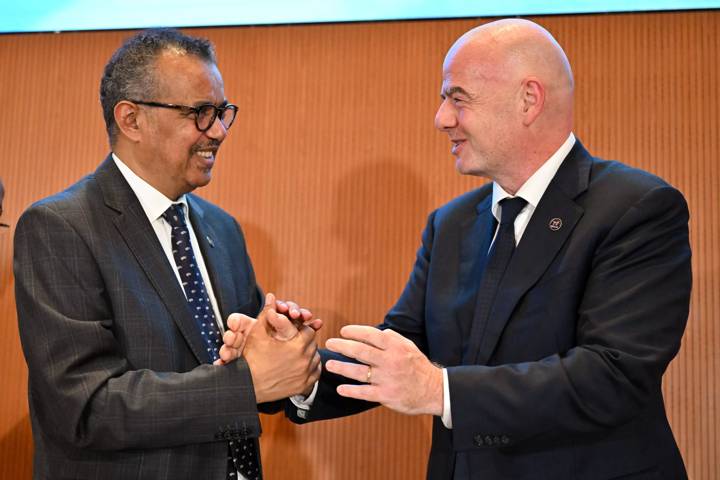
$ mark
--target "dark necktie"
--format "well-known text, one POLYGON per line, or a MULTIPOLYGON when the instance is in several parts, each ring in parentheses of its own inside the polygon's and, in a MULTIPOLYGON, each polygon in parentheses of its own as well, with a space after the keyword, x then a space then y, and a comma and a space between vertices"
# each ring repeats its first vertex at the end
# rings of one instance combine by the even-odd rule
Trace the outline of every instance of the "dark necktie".
MULTIPOLYGON (((222 335, 219 329, 210 299, 194 254, 187 225, 185 221, 184 204, 173 204, 163 213, 163 217, 171 227, 171 240, 173 256, 190 309, 205 344, 209 363, 213 362, 219 358, 219 350, 222 343, 222 335)), ((228 479, 236 479, 236 470, 249 480, 259 479, 259 469, 256 459, 257 455, 254 441, 250 439, 229 442, 228 469, 228 479)))
POLYGON ((475 320, 472 327, 468 346, 471 353, 470 358, 466 358, 463 363, 474 362, 474 354, 479 349, 489 317, 491 313, 499 286, 515 249, 515 238, 514 223, 517 216, 527 203, 524 199, 517 197, 500 200, 501 210, 501 218, 495 239, 489 252, 477 295, 475 320))

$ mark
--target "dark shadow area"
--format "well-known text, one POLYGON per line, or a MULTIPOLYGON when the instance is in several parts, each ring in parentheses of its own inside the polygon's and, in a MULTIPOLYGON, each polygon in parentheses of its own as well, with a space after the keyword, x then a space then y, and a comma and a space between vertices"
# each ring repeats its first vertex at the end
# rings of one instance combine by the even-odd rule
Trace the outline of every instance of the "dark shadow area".
POLYGON ((26 415, 18 422, 5 435, 0 438, 0 478, 17 480, 30 479, 32 475, 32 465, 33 449, 31 428, 29 415, 26 415))
MULTIPOLYGON (((387 159, 355 168, 334 187, 331 235, 340 244, 346 258, 344 281, 335 304, 343 310, 332 313, 325 327, 326 338, 337 337, 342 326, 349 324, 378 324, 400 295, 412 267, 430 206, 430 195, 426 182, 412 169, 391 159, 387 159)), ((349 471, 362 471, 364 478, 401 478, 417 467, 417 474, 424 474, 431 433, 426 417, 406 416, 381 408, 340 422, 356 432, 345 434, 356 439, 351 447, 332 444, 332 438, 326 437, 327 458, 350 452, 353 457, 328 461, 333 478, 340 478, 349 471)))
POLYGON ((377 324, 399 296, 413 264, 423 227, 429 210, 430 196, 425 183, 413 170, 402 164, 387 160, 358 167, 340 181, 334 189, 332 235, 340 244, 348 261, 344 267, 350 274, 350 279, 343 285, 337 304, 346 308, 328 327, 333 330, 333 336, 337 336, 340 327, 345 324, 377 324))

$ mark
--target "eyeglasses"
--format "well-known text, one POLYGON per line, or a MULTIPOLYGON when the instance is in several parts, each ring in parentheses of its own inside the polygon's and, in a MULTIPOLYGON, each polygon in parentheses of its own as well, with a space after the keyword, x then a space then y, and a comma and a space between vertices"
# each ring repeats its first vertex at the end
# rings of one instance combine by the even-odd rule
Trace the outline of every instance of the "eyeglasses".
POLYGON ((196 126, 199 131, 204 132, 209 130, 219 116, 220 120, 226 129, 230 128, 236 116, 238 108, 236 105, 228 104, 219 107, 212 104, 205 104, 195 107, 190 106, 149 101, 129 100, 134 103, 147 106, 180 110, 186 113, 194 113, 196 126))

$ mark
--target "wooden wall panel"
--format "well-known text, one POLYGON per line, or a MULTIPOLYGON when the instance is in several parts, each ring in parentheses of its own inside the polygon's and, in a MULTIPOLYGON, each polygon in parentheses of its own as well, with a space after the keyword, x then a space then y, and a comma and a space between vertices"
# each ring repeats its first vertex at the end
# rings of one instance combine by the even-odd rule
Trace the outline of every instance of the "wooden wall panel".
MULTIPOLYGON (((334 336, 345 323, 376 323, 397 297, 409 272, 428 211, 484 181, 456 175, 447 139, 432 127, 438 101, 441 61, 453 40, 480 20, 431 21, 204 29, 191 30, 216 42, 228 97, 240 105, 240 115, 220 154, 211 185, 198 192, 236 216, 245 228, 258 276, 264 288, 312 307, 327 323, 320 337, 334 336)), ((720 342, 720 254, 718 141, 720 16, 718 12, 667 13, 547 17, 535 19, 550 29, 568 52, 577 80, 576 133, 595 154, 621 160, 661 175, 684 191, 691 207, 694 278, 692 313, 681 353, 667 373, 664 389, 670 418, 692 479, 720 479, 718 460, 720 356, 715 346, 720 342)), ((55 192, 94 169, 107 151, 97 91, 102 66, 128 32, 77 33, 0 36, 0 175, 7 186, 4 221, 13 224, 29 203, 55 192)), ((422 479, 430 436, 429 418, 407 417, 378 409, 355 417, 297 427, 278 417, 263 416, 263 454, 268 478, 299 479, 422 479)), ((30 478, 31 446, 26 399, 26 372, 18 340, 13 294, 11 231, 0 232, 0 478, 30 478)))

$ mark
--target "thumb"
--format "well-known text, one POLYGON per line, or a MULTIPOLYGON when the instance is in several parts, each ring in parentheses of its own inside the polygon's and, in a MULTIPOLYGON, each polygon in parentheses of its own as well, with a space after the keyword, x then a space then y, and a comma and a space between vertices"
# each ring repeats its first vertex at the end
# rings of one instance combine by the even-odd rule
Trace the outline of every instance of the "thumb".
POLYGON ((265 303, 263 307, 263 312, 270 310, 274 311, 278 311, 276 309, 276 298, 274 294, 272 293, 267 293, 265 297, 265 303))
POLYGON ((267 324, 270 328, 271 332, 271 336, 278 340, 285 341, 291 340, 293 338, 298 334, 298 331, 294 324, 284 315, 278 313, 272 309, 268 309, 263 311, 267 324))

